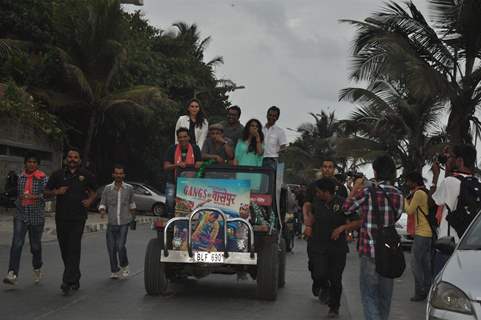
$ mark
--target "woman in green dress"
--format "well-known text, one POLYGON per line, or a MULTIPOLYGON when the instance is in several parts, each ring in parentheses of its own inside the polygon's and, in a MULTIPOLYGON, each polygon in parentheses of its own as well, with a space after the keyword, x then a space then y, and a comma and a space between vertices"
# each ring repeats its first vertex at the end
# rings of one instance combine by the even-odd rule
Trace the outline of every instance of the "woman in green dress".
MULTIPOLYGON (((237 165, 246 166, 255 166, 262 167, 263 151, 263 146, 264 136, 262 130, 262 126, 259 120, 255 119, 250 119, 247 123, 244 128, 242 139, 238 140, 235 150, 235 161, 237 165)), ((246 179, 251 181, 251 190, 259 190, 262 176, 259 174, 238 174, 236 179, 246 179)))

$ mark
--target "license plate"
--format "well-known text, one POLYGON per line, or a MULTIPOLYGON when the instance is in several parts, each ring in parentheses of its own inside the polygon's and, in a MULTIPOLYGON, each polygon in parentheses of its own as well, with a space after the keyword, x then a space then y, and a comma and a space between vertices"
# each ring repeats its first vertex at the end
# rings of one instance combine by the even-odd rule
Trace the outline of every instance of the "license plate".
POLYGON ((194 252, 193 256, 194 260, 194 262, 199 263, 223 263, 224 261, 224 253, 220 252, 194 252))

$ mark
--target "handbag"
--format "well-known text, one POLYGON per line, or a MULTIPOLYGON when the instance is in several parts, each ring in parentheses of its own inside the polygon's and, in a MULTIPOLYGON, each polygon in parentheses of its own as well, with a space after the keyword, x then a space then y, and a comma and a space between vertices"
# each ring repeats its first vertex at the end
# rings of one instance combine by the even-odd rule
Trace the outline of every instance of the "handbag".
MULTIPOLYGON (((374 216, 377 224, 377 232, 375 240, 375 258, 376 272, 383 277, 394 279, 400 277, 403 273, 406 266, 404 254, 401 245, 401 240, 399 235, 396 230, 394 225, 384 226, 383 220, 380 215, 379 208, 376 199, 375 187, 371 187, 370 192, 372 200, 373 218, 374 216)), ((377 188, 381 189, 388 201, 390 207, 393 212, 395 212, 390 199, 381 187, 377 186, 377 188)))

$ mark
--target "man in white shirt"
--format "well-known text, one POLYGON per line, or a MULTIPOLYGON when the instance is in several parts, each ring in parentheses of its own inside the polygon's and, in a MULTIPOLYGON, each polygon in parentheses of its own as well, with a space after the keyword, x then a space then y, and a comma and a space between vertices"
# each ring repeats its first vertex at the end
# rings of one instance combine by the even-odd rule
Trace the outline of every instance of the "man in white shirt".
POLYGON ((446 149, 444 153, 447 159, 446 164, 446 177, 437 188, 436 187, 440 171, 439 163, 435 163, 432 168, 433 174, 433 187, 436 189, 432 197, 438 206, 443 206, 443 209, 440 224, 438 231, 438 238, 449 236, 453 236, 456 242, 460 239, 459 238, 455 230, 450 227, 446 219, 448 212, 448 208, 452 211, 456 210, 458 203, 458 199, 460 191, 461 181, 456 177, 459 176, 465 177, 473 175, 476 162, 476 149, 471 145, 457 145, 452 148, 452 150, 446 149))
POLYGON ((267 114, 267 122, 263 129, 264 139, 264 150, 263 167, 271 167, 275 169, 277 168, 277 163, 279 156, 279 152, 284 150, 287 145, 287 139, 284 130, 277 126, 275 124, 279 118, 280 114, 280 110, 277 106, 273 106, 268 109, 267 114))

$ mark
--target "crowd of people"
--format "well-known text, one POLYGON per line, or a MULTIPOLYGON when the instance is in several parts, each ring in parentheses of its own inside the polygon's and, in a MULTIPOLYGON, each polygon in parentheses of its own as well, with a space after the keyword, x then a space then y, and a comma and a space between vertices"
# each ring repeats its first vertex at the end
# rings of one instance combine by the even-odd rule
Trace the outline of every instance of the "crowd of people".
MULTIPOLYGON (((408 216, 408 231, 413 237, 411 269, 414 277, 414 293, 410 300, 414 302, 425 301, 431 286, 432 280, 443 267, 449 256, 441 250, 437 250, 437 243, 447 240, 457 242, 481 207, 480 203, 481 191, 481 183, 474 175, 476 160, 476 149, 471 145, 456 145, 446 147, 440 156, 444 165, 445 179, 438 184, 442 164, 436 160, 432 166, 433 180, 429 190, 425 185, 425 179, 421 172, 411 172, 404 175, 405 183, 401 186, 397 177, 397 168, 392 158, 387 155, 380 156, 372 164, 374 178, 369 180, 361 174, 354 175, 348 183, 349 192, 335 176, 336 162, 332 159, 325 159, 321 168, 322 177, 310 185, 303 201, 304 235, 307 240, 308 265, 312 280, 312 292, 321 302, 329 306, 328 318, 335 318, 339 316, 340 299, 342 290, 342 274, 346 264, 346 254, 349 250, 346 235, 353 230, 358 230, 357 250, 360 258, 360 294, 366 320, 388 320, 393 290, 393 279, 401 275, 387 275, 380 271, 380 260, 383 253, 378 244, 386 238, 387 230, 392 229, 404 211, 408 216), (400 191, 407 188, 407 192, 400 191)), ((404 261, 393 259, 391 268, 404 271, 404 261)))
POLYGON ((166 174, 166 181, 165 190, 167 215, 172 216, 174 212, 176 169, 191 166, 200 167, 203 162, 207 161, 219 164, 249 166, 266 166, 276 169, 280 152, 287 148, 287 140, 285 131, 276 124, 280 116, 280 109, 276 106, 271 106, 267 111, 266 116, 267 120, 264 126, 258 119, 251 119, 246 122, 245 126, 240 123, 241 109, 237 106, 232 106, 227 109, 227 119, 219 123, 209 124, 203 111, 199 100, 193 98, 187 105, 187 114, 180 117, 176 123, 175 144, 171 145, 165 154, 163 167, 166 174))
MULTIPOLYGON (((305 195, 301 192, 297 195, 302 209, 304 227, 303 234, 307 242, 308 268, 311 274, 313 295, 329 306, 328 318, 338 318, 342 288, 342 278, 348 251, 348 234, 356 230, 358 235, 357 249, 360 259, 360 294, 366 320, 388 320, 393 289, 393 276, 380 272, 379 261, 383 254, 379 244, 389 236, 389 232, 404 211, 409 215, 408 230, 414 238, 412 249, 412 270, 415 280, 412 301, 425 301, 433 278, 441 269, 449 257, 436 249, 436 242, 447 237, 457 242, 474 216, 481 206, 481 184, 474 174, 476 163, 476 150, 471 144, 446 147, 432 167, 433 179, 429 190, 425 185, 425 180, 421 172, 411 172, 404 175, 408 193, 401 192, 395 163, 389 155, 380 156, 372 162, 374 178, 369 180, 362 174, 355 174, 346 185, 336 174, 336 163, 334 159, 325 159, 320 170, 322 177, 310 185, 305 195), (444 167, 445 179, 439 182, 442 163, 444 167), (470 202, 468 195, 477 199, 470 202)), ((45 221, 44 208, 46 198, 56 198, 56 231, 64 267, 61 289, 65 295, 80 288, 80 268, 81 242, 88 211, 96 196, 97 185, 93 174, 81 166, 81 155, 78 149, 70 148, 67 152, 65 167, 53 172, 49 177, 39 169, 40 160, 37 155, 29 154, 25 157, 25 167, 17 182, 16 210, 8 273, 2 282, 14 286, 18 279, 21 254, 27 232, 30 240, 34 281, 39 282, 42 276, 42 255, 41 240, 45 221)), ((191 166, 200 167, 204 161, 229 165, 262 166, 276 168, 280 152, 287 147, 285 133, 276 123, 280 115, 280 109, 273 105, 267 111, 267 121, 264 127, 258 119, 250 119, 244 127, 240 122, 241 110, 237 105, 227 109, 227 119, 221 123, 209 124, 198 100, 192 98, 187 107, 187 114, 180 117, 176 125, 175 142, 165 153, 164 168, 166 175, 166 197, 167 215, 174 215, 176 169, 191 166)), ((106 238, 112 279, 125 278, 130 274, 126 246, 127 233, 134 220, 136 206, 133 200, 133 187, 124 182, 126 172, 122 165, 114 165, 112 174, 113 182, 105 187, 102 193, 99 209, 102 218, 108 215, 106 238)), ((386 264, 399 263, 394 259, 386 264)))
MULTIPOLYGON (((36 154, 26 154, 24 161, 24 170, 18 178, 16 185, 16 208, 8 271, 3 281, 6 285, 15 285, 18 279, 21 253, 28 233, 31 250, 34 280, 37 284, 42 279, 42 253, 41 242, 45 221, 44 209, 46 200, 56 198, 55 220, 57 237, 64 266, 64 271, 60 288, 65 295, 79 289, 81 274, 80 269, 81 243, 88 211, 96 197, 97 184, 94 175, 82 166, 80 150, 74 148, 68 148, 64 167, 48 176, 39 169, 40 159, 36 154)), ((192 165, 198 168, 205 160, 220 164, 276 167, 280 151, 286 148, 286 139, 285 132, 275 124, 280 117, 280 109, 273 105, 267 112, 267 121, 264 127, 258 119, 252 119, 247 122, 245 127, 240 123, 241 109, 237 106, 228 107, 226 121, 209 125, 199 100, 193 99, 187 104, 187 114, 179 118, 176 125, 175 143, 166 150, 164 164, 167 214, 172 217, 174 212, 176 169, 192 165)), ((110 261, 111 279, 127 278, 129 274, 129 264, 127 255, 126 242, 128 231, 135 223, 135 213, 136 205, 133 199, 133 187, 124 182, 126 173, 123 165, 114 165, 112 174, 113 182, 105 186, 102 193, 99 208, 101 218, 107 218, 106 242, 110 261)))

